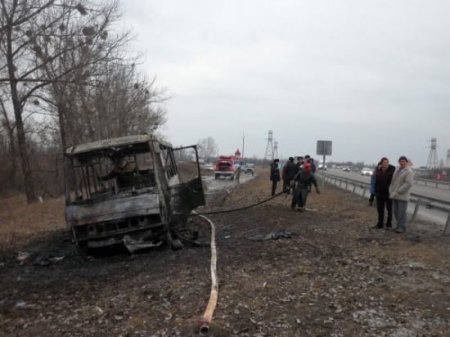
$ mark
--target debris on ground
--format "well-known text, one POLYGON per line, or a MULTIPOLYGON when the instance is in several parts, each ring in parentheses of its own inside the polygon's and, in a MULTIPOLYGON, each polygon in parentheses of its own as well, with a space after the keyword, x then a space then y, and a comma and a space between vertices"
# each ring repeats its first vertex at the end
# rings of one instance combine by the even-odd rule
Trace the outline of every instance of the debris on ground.
POLYGON ((278 230, 274 230, 270 233, 265 235, 261 234, 257 234, 252 236, 247 237, 248 240, 255 241, 266 241, 271 240, 286 239, 290 239, 294 236, 298 234, 297 233, 290 231, 286 229, 276 229, 278 230))

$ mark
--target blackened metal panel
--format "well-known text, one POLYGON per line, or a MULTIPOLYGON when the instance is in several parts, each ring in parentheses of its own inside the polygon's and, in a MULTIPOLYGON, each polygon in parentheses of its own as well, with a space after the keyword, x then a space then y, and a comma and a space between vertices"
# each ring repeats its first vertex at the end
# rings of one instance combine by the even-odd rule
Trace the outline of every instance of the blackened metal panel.
POLYGON ((133 196, 108 200, 98 203, 93 203, 78 205, 68 205, 66 208, 66 218, 70 225, 80 225, 97 223, 137 216, 141 216, 149 214, 159 214, 160 208, 159 195, 155 194, 141 194, 143 195, 133 196))
POLYGON ((201 205, 205 205, 205 198, 204 196, 202 182, 200 178, 196 178, 184 183, 179 184, 171 187, 171 200, 172 208, 175 213, 182 214, 189 214, 192 210, 201 205))

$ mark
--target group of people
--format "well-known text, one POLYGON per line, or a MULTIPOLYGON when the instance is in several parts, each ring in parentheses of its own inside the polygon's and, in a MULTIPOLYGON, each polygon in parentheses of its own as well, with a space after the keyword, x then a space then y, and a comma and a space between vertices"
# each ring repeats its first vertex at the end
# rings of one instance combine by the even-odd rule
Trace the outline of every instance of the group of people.
MULTIPOLYGON (((371 206, 376 199, 378 220, 374 228, 379 229, 393 229, 393 216, 396 221, 396 233, 404 233, 406 229, 407 218, 406 214, 409 198, 414 179, 414 173, 410 167, 407 157, 401 156, 398 161, 399 165, 397 168, 389 163, 389 159, 385 157, 381 158, 374 171, 371 178, 370 191, 371 193, 369 201, 371 206)), ((308 194, 311 190, 313 184, 317 193, 320 193, 314 173, 316 168, 313 160, 308 154, 304 157, 298 157, 296 163, 291 156, 280 171, 279 159, 275 159, 271 164, 270 171, 270 179, 272 183, 271 196, 275 195, 278 183, 283 179, 282 192, 289 194, 292 189, 292 197, 291 208, 301 211, 305 210, 306 202, 308 194)))
POLYGON ((401 156, 398 161, 399 165, 397 168, 390 164, 388 158, 384 157, 378 163, 371 177, 370 196, 369 202, 372 206, 374 198, 376 200, 378 219, 377 224, 373 227, 377 229, 383 229, 385 224, 386 229, 393 229, 393 225, 392 220, 394 215, 396 222, 396 233, 404 233, 406 229, 407 216, 406 215, 407 207, 410 196, 410 191, 412 187, 414 179, 414 174, 412 170, 409 166, 409 162, 406 156, 401 156), (388 215, 385 218, 385 209, 388 215))
POLYGON ((297 157, 297 162, 294 162, 294 158, 290 157, 283 167, 280 174, 279 159, 275 159, 271 164, 270 177, 272 183, 271 196, 275 195, 278 182, 283 179, 282 192, 289 194, 292 189, 292 197, 291 208, 300 211, 304 211, 308 194, 311 190, 311 186, 314 185, 317 193, 320 193, 314 174, 316 169, 313 159, 308 154, 304 157, 297 157))

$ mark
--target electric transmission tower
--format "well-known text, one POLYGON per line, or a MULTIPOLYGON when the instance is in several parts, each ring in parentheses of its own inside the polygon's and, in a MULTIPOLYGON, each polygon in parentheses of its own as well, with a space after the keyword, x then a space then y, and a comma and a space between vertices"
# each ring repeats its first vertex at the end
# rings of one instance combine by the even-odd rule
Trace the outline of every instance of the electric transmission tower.
POLYGON ((274 148, 273 152, 273 156, 274 158, 278 158, 278 141, 274 141, 274 145, 273 150, 274 148))
POLYGON ((437 146, 437 139, 435 138, 431 138, 431 143, 430 150, 427 162, 427 167, 431 169, 437 168, 438 166, 437 146))
POLYGON ((450 148, 448 151, 447 149, 447 153, 446 164, 445 166, 448 168, 450 168, 450 148))
POLYGON ((275 160, 274 159, 274 154, 273 135, 273 131, 269 129, 268 134, 267 143, 265 152, 264 159, 268 159, 271 161, 275 160))

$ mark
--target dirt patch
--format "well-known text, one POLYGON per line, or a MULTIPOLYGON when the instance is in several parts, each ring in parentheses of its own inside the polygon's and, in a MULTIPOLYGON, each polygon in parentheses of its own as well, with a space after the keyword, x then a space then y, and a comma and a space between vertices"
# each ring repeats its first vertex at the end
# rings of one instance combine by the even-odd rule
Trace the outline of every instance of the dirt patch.
MULTIPOLYGON (((432 224, 417 223, 414 230, 406 234, 371 229, 376 220, 376 211, 359 197, 326 186, 321 195, 310 193, 308 205, 314 211, 300 212, 290 210, 290 197, 282 196, 260 206, 243 211, 208 216, 217 224, 219 299, 211 331, 211 336, 387 336, 447 336, 450 328, 450 270, 448 237, 442 237, 432 224), (296 234, 292 238, 262 241, 248 240, 256 235, 267 235, 280 228, 296 234)), ((58 199, 31 206, 20 204, 21 211, 14 214, 8 200, 4 202, 0 211, 2 241, 0 274, 2 285, 0 292, 0 331, 7 336, 195 336, 198 319, 206 307, 210 289, 209 266, 209 248, 188 247, 176 252, 163 248, 135 255, 116 252, 111 256, 98 256, 87 261, 80 258, 70 241, 63 223, 63 202, 58 199), (48 265, 28 263, 20 264, 15 258, 20 249, 38 256, 65 257, 62 261, 55 259, 48 265)), ((261 170, 257 178, 223 193, 210 196, 206 210, 219 208, 230 209, 257 202, 269 197, 270 189, 267 172, 261 170)))

